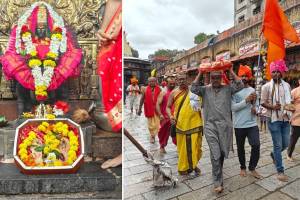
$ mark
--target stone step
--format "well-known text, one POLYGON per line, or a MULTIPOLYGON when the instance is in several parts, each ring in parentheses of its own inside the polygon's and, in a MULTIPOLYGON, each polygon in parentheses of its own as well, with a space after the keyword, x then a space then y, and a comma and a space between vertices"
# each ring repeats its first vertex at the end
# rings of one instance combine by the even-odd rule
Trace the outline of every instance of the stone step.
MULTIPOLYGON (((110 191, 114 193, 119 193, 121 194, 117 195, 121 197, 122 173, 122 167, 113 168, 108 170, 104 170, 99 167, 101 163, 97 162, 86 162, 80 168, 77 173, 73 174, 64 174, 42 175, 25 175, 21 173, 17 167, 13 164, 8 164, 0 163, 0 195, 27 194, 55 194, 72 193, 89 192, 110 191)), ((113 195, 115 198, 115 194, 113 195)))
POLYGON ((120 133, 109 132, 99 129, 97 129, 95 134, 93 134, 92 139, 92 157, 97 157, 106 159, 115 157, 121 153, 122 151, 122 134, 120 133))

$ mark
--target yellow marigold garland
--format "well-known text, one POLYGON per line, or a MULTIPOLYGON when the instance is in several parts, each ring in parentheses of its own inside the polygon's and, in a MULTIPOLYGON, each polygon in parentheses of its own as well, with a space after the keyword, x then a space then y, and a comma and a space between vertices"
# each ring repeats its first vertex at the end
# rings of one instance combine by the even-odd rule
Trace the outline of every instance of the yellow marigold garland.
POLYGON ((55 67, 56 66, 56 62, 52 60, 48 59, 47 59, 43 61, 43 65, 46 66, 55 67))

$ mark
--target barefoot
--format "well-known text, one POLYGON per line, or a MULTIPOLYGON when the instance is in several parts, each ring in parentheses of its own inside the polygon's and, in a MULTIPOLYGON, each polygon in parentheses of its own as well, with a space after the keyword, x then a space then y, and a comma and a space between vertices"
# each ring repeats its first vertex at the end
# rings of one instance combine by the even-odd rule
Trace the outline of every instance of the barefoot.
POLYGON ((112 159, 110 159, 103 163, 101 166, 102 169, 106 169, 112 167, 116 167, 122 164, 122 154, 120 154, 120 155, 112 159))
POLYGON ((201 174, 201 170, 197 167, 194 169, 195 175, 199 176, 201 174))
POLYGON ((240 176, 242 177, 246 177, 247 175, 245 168, 244 170, 243 168, 240 172, 240 176))
POLYGON ((150 143, 153 144, 155 143, 155 136, 150 136, 150 143))
POLYGON ((264 177, 260 175, 256 170, 252 170, 251 172, 250 170, 250 173, 254 178, 261 179, 264 177))
POLYGON ((224 189, 222 186, 218 186, 220 187, 215 187, 214 190, 216 193, 222 193, 224 189))
POLYGON ((188 171, 179 171, 179 173, 178 171, 179 175, 184 176, 184 175, 188 175, 189 174, 188 171))
POLYGON ((166 151, 164 147, 161 147, 160 150, 161 155, 162 154, 166 154, 166 151))
POLYGON ((290 162, 294 162, 294 160, 291 156, 290 158, 286 152, 286 154, 287 160, 290 162))

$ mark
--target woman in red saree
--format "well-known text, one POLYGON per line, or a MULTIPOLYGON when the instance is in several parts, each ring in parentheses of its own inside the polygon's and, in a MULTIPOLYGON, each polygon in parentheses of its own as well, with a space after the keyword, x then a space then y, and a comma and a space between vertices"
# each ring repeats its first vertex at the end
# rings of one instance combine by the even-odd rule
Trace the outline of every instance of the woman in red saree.
MULTIPOLYGON (((111 0, 107 2, 104 15, 104 19, 100 29, 97 35, 99 39, 100 47, 97 58, 97 62, 98 68, 97 72, 101 79, 102 93, 102 100, 104 108, 104 111, 111 126, 114 132, 119 132, 122 127, 122 1, 118 0, 111 0)), ((107 161, 103 163, 102 168, 106 168, 118 166, 122 163, 122 154, 113 159, 107 161)))

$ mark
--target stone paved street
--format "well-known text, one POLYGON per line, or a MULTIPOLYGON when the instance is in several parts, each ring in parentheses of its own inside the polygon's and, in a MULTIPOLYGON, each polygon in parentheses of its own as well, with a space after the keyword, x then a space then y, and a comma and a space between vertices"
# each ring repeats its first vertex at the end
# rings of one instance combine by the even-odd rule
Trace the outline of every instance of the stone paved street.
MULTIPOLYGON (((283 199, 287 200, 294 199, 300 199, 300 148, 299 141, 293 156, 298 159, 295 163, 288 162, 285 158, 284 163, 286 169, 286 173, 290 178, 288 183, 280 183, 276 178, 276 171, 269 155, 272 148, 272 141, 269 133, 261 133, 261 156, 258 165, 258 170, 264 178, 262 180, 258 180, 250 176, 242 178, 239 175, 239 164, 236 152, 236 146, 234 141, 234 153, 231 153, 229 159, 225 160, 224 166, 225 190, 221 195, 216 196, 212 190, 213 189, 211 173, 211 167, 208 146, 205 139, 203 141, 203 155, 198 165, 202 171, 201 175, 197 177, 193 174, 188 176, 178 176, 177 170, 177 158, 176 146, 172 144, 171 139, 166 149, 167 154, 160 156, 159 149, 158 138, 155 144, 150 145, 149 140, 149 134, 145 117, 143 115, 140 117, 134 115, 132 116, 126 108, 124 114, 124 127, 141 143, 144 148, 153 152, 156 158, 162 160, 166 161, 172 166, 172 170, 179 180, 178 186, 174 189, 170 187, 155 189, 152 185, 152 167, 145 162, 141 154, 131 142, 125 136, 124 141, 124 172, 123 176, 124 190, 124 199, 137 200, 161 200, 166 199, 179 200, 234 199, 238 200, 245 199, 261 199, 265 200, 278 199, 283 199)), ((246 141, 246 153, 247 161, 249 161, 250 148, 246 141)))

